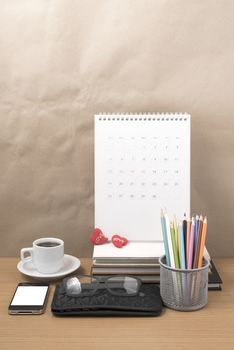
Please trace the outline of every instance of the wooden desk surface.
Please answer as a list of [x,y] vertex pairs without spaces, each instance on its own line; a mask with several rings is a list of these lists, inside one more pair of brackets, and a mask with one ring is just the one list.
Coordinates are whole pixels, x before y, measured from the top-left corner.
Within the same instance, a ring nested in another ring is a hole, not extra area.
[[[80,318],[76,317],[70,318],[61,318],[53,316],[50,310],[50,306],[53,294],[54,286],[51,288],[49,300],[45,314],[38,316],[8,316],[8,306],[17,283],[28,280],[16,270],[17,258],[0,258],[0,289],[0,350],[14,349],[21,350],[54,349],[58,350],[62,349],[71,350],[79,349],[94,350],[99,349],[103,350],[132,349],[136,350],[157,349],[208,349],[216,349],[229,350],[234,349],[234,259],[214,259],[224,283],[223,291],[209,291],[209,303],[204,309],[194,312],[178,312],[166,309],[160,317],[136,318],[100,318],[96,317]],[[82,259],[82,272],[89,272],[90,260]]]

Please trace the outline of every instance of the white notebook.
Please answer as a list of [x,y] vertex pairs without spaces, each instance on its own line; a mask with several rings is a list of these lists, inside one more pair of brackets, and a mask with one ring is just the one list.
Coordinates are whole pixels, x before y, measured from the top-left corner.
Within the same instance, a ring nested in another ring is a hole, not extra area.
[[113,258],[111,257],[118,258],[157,258],[164,254],[164,246],[163,242],[138,242],[130,241],[126,246],[120,249],[116,248],[111,242],[101,245],[94,246],[93,258],[100,258],[104,257]]
[[95,116],[95,227],[99,227],[108,237],[117,234],[123,235],[132,241],[162,241],[160,218],[160,208],[166,208],[171,215],[175,214],[178,218],[182,218],[185,212],[190,216],[190,114],[135,114],[131,115],[113,114],[103,114]]
[[[116,248],[111,242],[102,245],[98,245],[94,246],[93,259],[102,258],[104,257],[107,258],[157,258],[165,254],[164,250],[164,246],[163,242],[136,242],[130,241],[126,246],[121,249]],[[210,260],[211,258],[205,246],[204,255],[206,259]]]

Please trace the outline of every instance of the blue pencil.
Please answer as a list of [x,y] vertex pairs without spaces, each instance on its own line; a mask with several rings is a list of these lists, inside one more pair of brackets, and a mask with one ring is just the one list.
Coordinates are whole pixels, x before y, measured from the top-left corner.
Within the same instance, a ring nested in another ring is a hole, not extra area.
[[183,227],[183,223],[180,223],[179,227],[180,239],[180,265],[182,269],[186,269],[185,256],[185,247]]
[[165,220],[162,209],[161,212],[161,222],[163,238],[165,252],[166,258],[166,262],[169,267],[170,265],[170,260],[168,244],[166,228],[166,224]]
[[197,214],[195,218],[195,222],[194,237],[194,242],[193,255],[194,257],[196,247],[197,237],[199,225],[199,217]]

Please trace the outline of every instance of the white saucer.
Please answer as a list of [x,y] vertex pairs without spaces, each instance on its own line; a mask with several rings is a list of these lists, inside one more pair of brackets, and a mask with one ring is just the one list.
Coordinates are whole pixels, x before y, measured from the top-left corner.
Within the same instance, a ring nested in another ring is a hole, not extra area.
[[73,272],[79,268],[80,266],[80,260],[77,258],[73,256],[65,254],[64,257],[64,266],[58,272],[51,274],[46,274],[38,272],[31,261],[26,261],[24,262],[20,261],[17,266],[18,270],[25,275],[35,278],[35,279],[47,281],[61,278]]

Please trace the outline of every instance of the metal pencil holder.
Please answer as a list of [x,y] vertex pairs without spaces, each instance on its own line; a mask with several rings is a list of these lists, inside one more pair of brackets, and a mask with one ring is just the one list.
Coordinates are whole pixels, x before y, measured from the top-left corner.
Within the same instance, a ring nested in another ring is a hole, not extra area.
[[208,281],[209,261],[203,258],[203,266],[200,268],[192,269],[188,270],[184,269],[172,268],[166,265],[166,259],[165,255],[159,259],[160,267],[160,293],[165,306],[175,310],[184,311],[190,311],[197,310],[203,308],[207,304],[208,290]]

